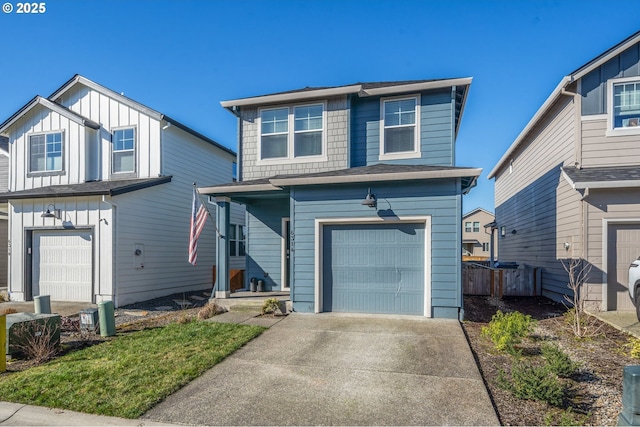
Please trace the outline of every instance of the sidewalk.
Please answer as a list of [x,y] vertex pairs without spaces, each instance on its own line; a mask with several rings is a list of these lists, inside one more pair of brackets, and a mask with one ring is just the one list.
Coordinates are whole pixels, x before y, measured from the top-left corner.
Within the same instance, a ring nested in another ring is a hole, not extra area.
[[0,426],[162,426],[181,425],[133,419],[125,419],[121,418],[88,414],[64,410],[56,409],[6,402],[0,402]]

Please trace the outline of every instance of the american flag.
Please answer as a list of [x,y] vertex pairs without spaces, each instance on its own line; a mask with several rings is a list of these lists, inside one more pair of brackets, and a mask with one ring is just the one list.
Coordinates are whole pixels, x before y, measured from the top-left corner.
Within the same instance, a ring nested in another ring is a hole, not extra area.
[[193,191],[193,196],[192,207],[191,222],[189,246],[189,261],[192,265],[196,265],[197,257],[197,240],[203,229],[206,222],[208,212],[202,204],[194,186]]

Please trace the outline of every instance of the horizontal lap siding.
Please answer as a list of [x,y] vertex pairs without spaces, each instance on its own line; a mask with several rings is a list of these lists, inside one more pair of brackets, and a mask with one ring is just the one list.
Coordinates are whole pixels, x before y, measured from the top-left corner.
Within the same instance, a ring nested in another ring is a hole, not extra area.
[[[543,268],[542,275],[543,294],[557,300],[567,293],[567,278],[560,260],[581,254],[580,194],[571,188],[561,175],[560,166],[573,165],[575,157],[574,138],[574,105],[571,98],[563,97],[550,111],[533,131],[514,158],[511,173],[508,164],[497,176],[495,185],[496,221],[499,227],[506,226],[506,236],[498,238],[499,261],[514,262]],[[564,249],[565,240],[572,244],[569,252]]]
[[[434,314],[441,308],[455,308],[455,314],[460,306],[460,274],[461,234],[460,225],[461,211],[460,200],[461,196],[457,195],[457,184],[455,180],[435,180],[419,183],[401,184],[377,183],[373,184],[295,188],[292,193],[295,214],[294,233],[295,237],[294,256],[294,306],[299,311],[314,312],[315,286],[315,219],[362,217],[378,217],[378,211],[381,215],[414,216],[423,216],[430,215],[432,219],[431,237],[432,241],[431,276],[432,304]],[[360,204],[366,193],[369,186],[378,200],[377,210]]]
[[595,167],[623,166],[640,164],[640,147],[638,135],[618,136],[606,136],[607,126],[607,122],[605,118],[602,120],[590,120],[582,122],[582,164],[584,168]]
[[587,199],[588,213],[588,249],[587,256],[592,265],[592,269],[589,280],[589,300],[601,301],[602,295],[603,272],[606,268],[607,260],[603,260],[603,219],[614,220],[637,220],[640,224],[640,190],[636,189],[612,190],[597,190],[593,190]]
[[[188,261],[189,228],[191,211],[193,181],[200,185],[212,185],[231,181],[233,156],[175,127],[163,131],[163,147],[164,173],[173,176],[171,182],[114,197],[113,201],[117,206],[117,270],[118,304],[122,305],[173,293],[208,288],[212,288],[212,270],[216,257],[215,204],[209,203],[207,197],[201,197],[210,214],[198,242],[198,257],[196,266],[192,266]],[[144,244],[144,268],[135,269],[133,252],[135,244]],[[242,208],[232,204],[231,218],[242,216]]]

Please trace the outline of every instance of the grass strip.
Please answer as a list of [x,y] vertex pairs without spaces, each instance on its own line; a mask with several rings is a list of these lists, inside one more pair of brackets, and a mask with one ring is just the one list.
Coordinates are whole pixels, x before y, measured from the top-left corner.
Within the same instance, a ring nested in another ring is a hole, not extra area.
[[184,324],[174,323],[164,327],[134,332],[94,346],[70,353],[41,366],[34,367],[24,371],[0,375],[0,400],[127,418],[137,418],[169,395],[199,376],[262,332],[265,328],[254,326],[195,321]]

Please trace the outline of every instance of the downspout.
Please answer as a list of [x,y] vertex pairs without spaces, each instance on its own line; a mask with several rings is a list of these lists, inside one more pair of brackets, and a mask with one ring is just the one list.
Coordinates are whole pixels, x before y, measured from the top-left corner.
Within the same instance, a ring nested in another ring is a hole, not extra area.
[[102,198],[102,202],[110,206],[111,206],[112,216],[111,214],[112,225],[111,223],[112,229],[111,237],[112,239],[111,244],[112,252],[111,256],[112,256],[111,262],[112,268],[111,293],[113,297],[113,302],[115,307],[119,307],[118,302],[116,281],[118,276],[117,249],[118,242],[117,235],[118,235],[117,230],[118,223],[117,218],[117,205],[112,202],[107,200],[107,196],[103,194]]

